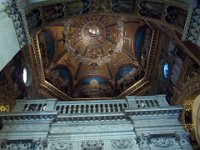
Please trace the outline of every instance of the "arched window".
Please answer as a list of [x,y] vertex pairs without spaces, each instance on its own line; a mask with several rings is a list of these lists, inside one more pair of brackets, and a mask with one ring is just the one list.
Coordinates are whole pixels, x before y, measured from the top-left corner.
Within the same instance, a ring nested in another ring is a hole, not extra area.
[[25,66],[23,69],[23,81],[25,85],[27,83],[28,75],[27,68]]
[[166,79],[168,78],[169,72],[169,67],[168,63],[165,63],[163,66],[163,74]]
[[22,72],[22,80],[24,84],[24,85],[29,86],[31,84],[32,80],[32,73],[31,66],[29,64],[25,64],[27,65],[24,65]]

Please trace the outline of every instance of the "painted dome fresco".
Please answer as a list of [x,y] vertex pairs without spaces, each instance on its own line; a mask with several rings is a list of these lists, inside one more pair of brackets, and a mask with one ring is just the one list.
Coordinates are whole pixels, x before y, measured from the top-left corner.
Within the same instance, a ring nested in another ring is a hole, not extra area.
[[116,15],[87,15],[89,16],[72,17],[74,18],[67,19],[57,25],[47,27],[38,32],[36,36],[38,43],[43,65],[45,79],[59,90],[71,97],[79,97],[83,98],[92,97],[113,97],[119,95],[132,85],[140,80],[144,77],[147,58],[148,48],[150,45],[144,43],[151,34],[151,29],[140,20],[128,20]]

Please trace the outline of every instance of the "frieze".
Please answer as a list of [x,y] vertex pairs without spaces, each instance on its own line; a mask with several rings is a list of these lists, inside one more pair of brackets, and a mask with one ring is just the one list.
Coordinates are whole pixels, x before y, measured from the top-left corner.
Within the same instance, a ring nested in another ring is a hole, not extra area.
[[[44,131],[48,130],[49,126],[49,124],[18,124],[20,125],[14,124],[15,125],[11,124],[12,125],[6,124],[3,129],[5,131],[10,131],[14,132],[23,131]],[[42,120],[38,121],[38,122],[42,122],[40,121]]]
[[[121,124],[123,125],[100,125],[94,126],[96,125],[92,126],[77,126],[77,125],[73,127],[74,126],[70,126],[62,127],[60,126],[56,127],[56,126],[52,128],[52,132],[65,133],[67,132],[68,133],[80,132],[78,133],[87,132],[95,132],[110,131],[108,132],[113,131],[120,131],[118,130],[122,131],[129,130],[129,132],[132,128],[132,125]],[[114,122],[112,123],[114,124]]]

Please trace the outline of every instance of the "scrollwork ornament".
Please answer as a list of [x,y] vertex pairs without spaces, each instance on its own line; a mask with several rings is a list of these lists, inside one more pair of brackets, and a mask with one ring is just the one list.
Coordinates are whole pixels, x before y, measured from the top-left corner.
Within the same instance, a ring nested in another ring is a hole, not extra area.
[[4,141],[1,145],[1,150],[31,150],[32,148],[32,143],[30,142],[26,143],[28,142],[22,142],[20,141],[9,143],[6,141]]
[[143,135],[138,136],[137,140],[140,147],[142,149],[150,150],[149,142],[150,136],[149,134],[144,135],[146,134],[141,134]]
[[115,149],[131,149],[133,146],[132,140],[128,139],[121,139],[119,140],[113,140],[112,143],[112,147]]
[[35,140],[33,141],[35,150],[43,150],[47,148],[47,141],[46,140],[38,139],[39,140]]
[[84,140],[83,142],[82,140],[81,146],[81,150],[103,150],[103,148],[104,144],[102,140]]
[[160,138],[155,138],[151,139],[151,144],[152,142],[153,147],[162,148],[168,148],[173,147],[174,143],[175,143],[175,139],[171,137],[158,137]]
[[54,150],[72,150],[73,148],[73,144],[69,142],[60,142],[56,143],[52,143],[51,145],[51,148],[49,149]]

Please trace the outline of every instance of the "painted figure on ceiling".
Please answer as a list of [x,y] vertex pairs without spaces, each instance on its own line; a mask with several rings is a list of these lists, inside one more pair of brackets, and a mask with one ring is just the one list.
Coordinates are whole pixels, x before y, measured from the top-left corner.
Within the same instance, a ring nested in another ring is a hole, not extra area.
[[126,89],[131,85],[136,82],[144,76],[144,72],[141,70],[140,70],[133,66],[129,65],[125,66],[120,67],[116,75],[116,88],[119,93],[123,92]]
[[89,0],[79,0],[77,1],[72,1],[68,3],[66,3],[66,6],[68,10],[68,15],[72,16],[75,15],[79,15],[87,13],[90,11],[89,4],[90,4]]
[[51,63],[52,62],[55,50],[55,44],[53,35],[51,31],[43,30],[38,36],[39,42],[40,40],[39,46],[40,44],[40,48],[41,54],[42,56],[45,61],[43,61],[43,65],[45,68],[49,66]]
[[56,66],[54,69],[50,70],[51,71],[47,74],[46,75],[48,81],[60,90],[65,93],[69,95],[70,97],[71,95],[72,79],[70,71],[67,67],[63,66]]
[[26,14],[27,21],[29,29],[30,30],[40,27],[42,25],[42,21],[40,17],[41,13],[38,9],[35,9],[30,12],[31,13]]
[[65,14],[63,11],[64,7],[62,4],[56,4],[54,5],[46,6],[42,8],[44,19],[46,22],[51,22],[56,20],[59,19],[63,18]]
[[165,18],[168,23],[178,25],[176,26],[184,27],[187,15],[187,11],[184,10],[176,7],[175,6],[171,6],[167,8],[167,12],[168,14]]
[[112,0],[112,10],[113,12],[122,13],[133,13],[135,10],[135,0]]
[[163,5],[162,3],[154,2],[148,2],[144,1],[146,2],[142,2],[139,4],[141,8],[139,11],[139,15],[140,13],[141,15],[154,18],[159,19],[162,17],[163,9]]

